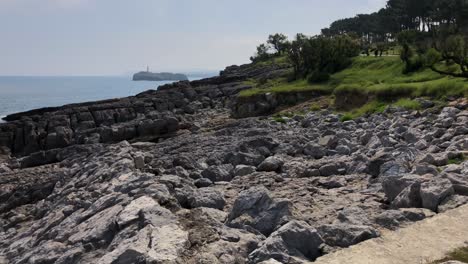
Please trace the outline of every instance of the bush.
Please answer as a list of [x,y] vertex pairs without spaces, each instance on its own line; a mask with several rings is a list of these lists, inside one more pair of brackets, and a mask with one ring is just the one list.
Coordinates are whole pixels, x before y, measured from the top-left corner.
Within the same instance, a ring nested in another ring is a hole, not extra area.
[[309,83],[320,83],[327,82],[330,78],[330,74],[329,74],[325,72],[315,71],[309,75],[307,79]]
[[353,120],[353,116],[351,114],[347,113],[348,114],[344,114],[340,119],[341,122],[344,122]]
[[433,48],[432,48],[428,50],[424,56],[424,61],[425,65],[430,67],[434,65],[442,60],[442,56],[441,55],[438,51]]
[[331,37],[319,36],[311,37],[307,37],[301,34],[298,34],[293,42],[289,46],[288,57],[294,69],[294,73],[295,77],[306,76],[313,82],[322,82],[328,80],[329,76],[326,75],[335,73],[344,69],[352,64],[351,58],[358,56],[360,51],[359,42],[347,35],[342,35]]
[[414,56],[407,60],[403,71],[404,74],[408,74],[414,72],[415,72],[423,68],[424,64],[424,60],[418,55],[419,56]]

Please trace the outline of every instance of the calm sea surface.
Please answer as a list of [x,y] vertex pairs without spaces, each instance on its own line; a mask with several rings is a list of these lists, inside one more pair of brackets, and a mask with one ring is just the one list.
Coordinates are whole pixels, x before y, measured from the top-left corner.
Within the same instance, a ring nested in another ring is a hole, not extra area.
[[[145,82],[147,81],[136,82],[132,81],[130,77],[15,77],[4,77],[0,76],[0,118],[9,114],[45,107],[60,106],[66,104],[131,96],[150,89],[155,89],[159,86],[164,84],[171,83],[170,81],[164,82]],[[201,77],[190,77],[191,80],[201,79]]]

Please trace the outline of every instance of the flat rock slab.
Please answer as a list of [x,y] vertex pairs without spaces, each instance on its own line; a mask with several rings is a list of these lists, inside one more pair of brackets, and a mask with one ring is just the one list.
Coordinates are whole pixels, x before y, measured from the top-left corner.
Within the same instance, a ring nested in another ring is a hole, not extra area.
[[384,232],[382,237],[366,241],[346,249],[322,257],[313,263],[324,264],[375,264],[373,263],[386,264],[427,263],[444,258],[449,252],[462,247],[467,246],[468,238],[468,204],[461,207],[414,224],[406,228],[393,232]]

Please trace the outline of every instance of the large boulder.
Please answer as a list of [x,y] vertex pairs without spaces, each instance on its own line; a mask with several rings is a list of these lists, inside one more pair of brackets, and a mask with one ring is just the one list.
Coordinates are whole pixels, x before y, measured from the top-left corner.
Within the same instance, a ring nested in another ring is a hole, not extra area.
[[175,224],[171,223],[171,224],[156,226],[149,225],[139,231],[137,235],[121,242],[116,249],[108,253],[101,258],[97,263],[108,264],[146,263],[173,263],[182,256],[182,254],[189,244],[188,233]]
[[415,182],[410,185],[403,190],[393,201],[391,205],[396,208],[418,208],[422,206],[422,202],[420,192],[421,187],[421,183],[419,182]]
[[419,221],[429,217],[431,217],[435,214],[431,211],[426,209],[410,208],[412,209],[387,210],[376,216],[374,220],[377,224],[387,229],[394,230],[407,223]]
[[202,177],[207,178],[213,182],[227,181],[231,181],[232,180],[232,176],[233,166],[229,164],[225,164],[221,165],[215,165],[211,166],[203,171],[202,172]]
[[244,165],[237,165],[234,170],[234,176],[245,176],[254,173],[256,170],[256,168],[252,166]]
[[327,245],[334,247],[348,247],[369,239],[379,237],[380,235],[379,231],[369,226],[368,226],[341,224],[336,225],[324,225],[317,228],[320,235],[323,239]]
[[316,159],[320,159],[326,155],[325,149],[321,146],[315,144],[309,143],[304,148],[303,153],[308,156],[312,157]]
[[272,172],[275,171],[280,171],[284,163],[283,162],[281,159],[274,157],[268,157],[258,166],[257,170],[260,171]]
[[291,263],[293,260],[297,262],[313,261],[320,256],[320,247],[323,242],[317,231],[305,222],[299,221],[291,221],[283,226],[272,234],[266,240],[261,243],[259,248],[254,251],[249,255],[249,259],[252,263],[256,263],[273,259],[282,263]]
[[384,192],[386,196],[389,201],[393,201],[401,192],[409,186],[417,182],[420,183],[428,179],[425,178],[425,177],[417,175],[408,174],[404,174],[402,175],[385,177],[382,182],[382,187]]
[[221,210],[225,207],[226,202],[222,193],[218,191],[211,187],[206,187],[208,188],[203,188],[199,189],[192,193],[192,194],[188,199],[188,201],[190,208],[194,208],[203,207],[212,208]]
[[420,193],[422,201],[422,206],[435,212],[437,212],[439,204],[441,204],[444,199],[454,194],[454,190],[452,184],[449,180],[445,179],[435,179],[421,184],[421,188]]
[[267,236],[271,234],[277,227],[289,221],[292,215],[292,203],[288,200],[273,199],[270,195],[269,191],[264,187],[253,187],[240,193],[234,204],[232,209],[228,216],[227,225],[231,227],[248,229],[252,228]]

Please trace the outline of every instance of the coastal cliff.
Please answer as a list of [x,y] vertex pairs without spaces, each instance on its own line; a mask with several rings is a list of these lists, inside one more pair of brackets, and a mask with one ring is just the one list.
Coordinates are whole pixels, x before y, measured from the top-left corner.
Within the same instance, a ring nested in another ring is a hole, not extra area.
[[165,72],[159,73],[146,72],[142,71],[137,73],[133,75],[133,81],[184,81],[189,80],[187,76],[183,74],[178,74]]
[[[328,109],[312,110],[304,101],[321,99],[318,93],[263,94],[251,99],[238,97],[239,93],[252,88],[249,82],[287,76],[289,65],[247,65],[228,67],[216,77],[191,82],[185,81],[170,84],[131,97],[34,110],[5,117],[8,123],[0,124],[0,263],[262,263],[301,263],[315,260],[319,256],[380,236],[382,229],[394,230],[468,203],[468,162],[465,157],[468,146],[468,113],[466,101],[453,101],[446,107],[430,104],[418,111],[389,106],[382,112],[346,121],[340,120],[342,116]],[[293,114],[279,120],[267,115],[294,106]]]

